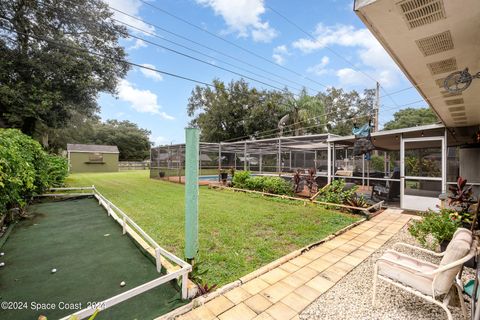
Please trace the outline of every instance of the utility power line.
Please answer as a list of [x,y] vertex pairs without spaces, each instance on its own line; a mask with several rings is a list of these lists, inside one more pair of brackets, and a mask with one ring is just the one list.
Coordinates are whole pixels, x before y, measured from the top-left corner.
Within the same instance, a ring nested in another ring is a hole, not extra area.
[[147,1],[143,0],[138,0],[146,5],[151,7],[167,15],[192,27],[210,35],[239,49],[269,63],[285,70],[302,78],[317,84],[325,88],[329,88],[329,86],[319,82],[287,67],[281,65],[242,46],[239,45],[227,39],[207,30],[166,10],[159,7]]
[[[113,20],[131,28],[153,36],[162,40],[173,44],[191,51],[204,56],[211,59],[216,60],[220,62],[239,69],[243,71],[248,72],[257,76],[268,80],[269,81],[279,84],[288,88],[289,87],[295,90],[299,91],[303,90],[300,88],[294,87],[265,76],[259,74],[251,71],[217,58],[213,56],[206,54],[197,50],[181,44],[174,41],[169,40],[150,32],[113,18]],[[143,41],[170,51],[167,47],[151,42],[148,40],[141,38],[130,33],[127,34],[131,37]],[[229,72],[235,72],[230,70],[229,70]],[[178,53],[175,50],[174,53]],[[257,81],[252,79],[250,80]]]
[[[77,47],[64,44],[54,40],[44,38],[18,31],[14,30],[1,26],[0,25],[0,29],[30,37],[38,40],[47,42],[52,43],[60,47],[68,48],[97,56],[104,58],[113,60],[119,62],[125,63],[129,65],[148,70],[153,71],[165,75],[181,79],[211,87],[215,87],[213,85],[205,82],[188,77],[173,73],[149,67],[123,59],[113,57],[82,48]],[[0,35],[2,37],[12,40],[12,39],[4,35]]]
[[[315,42],[319,41],[312,34],[301,27],[296,23],[291,20],[287,17],[270,6],[265,6],[286,21],[293,26],[313,40]],[[344,57],[339,53],[328,46],[325,46],[328,50],[351,66],[355,71],[359,72],[368,78],[374,81],[375,82],[380,82],[365,72],[356,68],[354,64]],[[397,105],[397,104],[393,99],[389,93],[382,86],[379,87],[385,92],[385,96],[386,96],[391,100],[393,104]]]
[[[160,30],[176,37],[194,44],[211,51],[248,66],[268,74],[276,77],[280,79],[306,88],[314,92],[319,91],[306,85],[292,80],[250,63],[249,62],[233,56],[229,54],[201,43],[162,27],[158,25],[139,18],[133,15],[128,14],[123,11],[110,6],[109,8],[128,17],[151,26]],[[128,25],[124,22],[119,22],[126,25]],[[162,37],[163,40],[167,41],[166,39]],[[113,19],[117,21],[119,19]]]

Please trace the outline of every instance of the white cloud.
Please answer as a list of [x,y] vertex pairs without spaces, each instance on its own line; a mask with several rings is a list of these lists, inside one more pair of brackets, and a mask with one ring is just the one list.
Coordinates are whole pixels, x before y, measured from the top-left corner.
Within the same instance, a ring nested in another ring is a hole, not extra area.
[[317,75],[323,75],[327,73],[328,73],[329,70],[325,67],[329,64],[330,60],[328,56],[323,56],[320,62],[320,63],[308,68],[307,71],[307,72],[316,74]]
[[212,7],[216,15],[222,16],[229,29],[228,32],[237,32],[240,37],[246,37],[251,36],[254,41],[261,42],[269,42],[278,35],[278,32],[270,26],[268,21],[262,21],[261,16],[265,11],[264,0],[239,0],[235,1],[227,0],[196,0],[196,2],[204,6]]
[[[291,45],[305,53],[310,53],[328,47],[336,45],[340,46],[358,48],[356,52],[357,56],[353,59],[358,59],[359,65],[355,63],[355,67],[350,67],[338,70],[337,74],[342,83],[354,84],[351,80],[346,79],[347,76],[359,81],[355,84],[361,84],[373,80],[361,73],[363,72],[378,80],[384,86],[392,86],[397,82],[401,72],[380,44],[366,28],[358,29],[353,26],[340,24],[333,26],[325,26],[319,23],[314,32],[315,40],[303,38],[296,41]],[[362,72],[356,71],[353,69],[360,69]],[[357,74],[352,74],[353,70]],[[348,82],[341,81],[346,80]]]
[[273,54],[272,57],[277,64],[284,65],[285,63],[285,59],[282,55],[278,54]]
[[364,83],[365,83],[366,79],[365,75],[351,68],[343,68],[336,71],[336,74],[339,79],[340,83],[343,85],[358,85]]
[[272,58],[273,58],[275,62],[281,65],[284,65],[286,61],[286,58],[284,57],[291,55],[286,45],[282,45],[275,47],[273,50]]
[[[153,70],[142,68],[140,68],[140,70],[145,77],[152,79],[155,81],[162,81],[163,79],[162,75],[160,73]],[[154,65],[150,64],[142,64],[142,66],[153,69],[157,69],[156,68]]]
[[[139,14],[142,3],[138,0],[104,0],[111,8],[117,9],[137,18],[141,19]],[[114,13],[114,18],[120,21],[135,27],[136,28],[129,28],[132,33],[141,34],[147,34],[135,29],[138,28],[146,31],[150,33],[154,33],[155,29],[154,27],[134,18],[125,15],[112,9]]]
[[128,50],[133,50],[138,49],[143,47],[147,47],[146,43],[142,40],[140,39],[136,39],[135,44],[129,47],[128,46]]
[[154,146],[157,146],[166,144],[168,141],[168,139],[167,138],[163,136],[159,136],[155,137],[152,135],[150,137],[150,142],[151,140],[154,144]]
[[130,103],[131,107],[138,112],[145,113],[149,113],[158,115],[162,118],[168,120],[172,120],[175,118],[162,111],[160,111],[161,107],[157,101],[157,95],[149,90],[143,90],[135,88],[131,83],[126,80],[122,79],[119,84],[118,89],[118,94],[119,98],[129,103]]

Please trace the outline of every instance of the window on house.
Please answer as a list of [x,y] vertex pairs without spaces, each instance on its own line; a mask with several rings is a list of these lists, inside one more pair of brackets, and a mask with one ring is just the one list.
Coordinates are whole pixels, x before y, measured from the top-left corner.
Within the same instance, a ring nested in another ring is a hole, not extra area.
[[91,153],[89,156],[89,161],[92,162],[103,162],[103,155],[100,153]]

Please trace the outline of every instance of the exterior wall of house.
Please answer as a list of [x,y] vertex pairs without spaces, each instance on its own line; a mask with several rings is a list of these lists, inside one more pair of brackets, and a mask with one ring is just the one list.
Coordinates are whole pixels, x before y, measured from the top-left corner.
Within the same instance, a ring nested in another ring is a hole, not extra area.
[[74,173],[91,172],[114,172],[118,171],[118,154],[108,153],[70,152],[70,172]]

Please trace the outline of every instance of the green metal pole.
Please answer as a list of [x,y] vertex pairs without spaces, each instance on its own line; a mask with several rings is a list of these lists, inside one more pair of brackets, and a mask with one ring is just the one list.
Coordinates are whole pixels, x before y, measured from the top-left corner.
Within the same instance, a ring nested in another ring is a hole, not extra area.
[[199,191],[198,182],[199,160],[199,129],[195,128],[185,128],[186,138],[185,163],[185,256],[187,260],[191,261],[195,259],[198,251],[198,195]]

